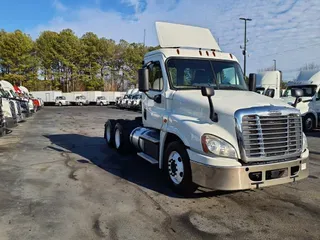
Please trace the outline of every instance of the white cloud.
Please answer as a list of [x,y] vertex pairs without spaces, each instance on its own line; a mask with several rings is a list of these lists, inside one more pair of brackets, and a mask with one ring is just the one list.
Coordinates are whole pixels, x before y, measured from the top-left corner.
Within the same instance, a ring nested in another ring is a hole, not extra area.
[[53,3],[53,7],[57,10],[63,12],[67,10],[67,8],[63,3],[58,0],[54,0]]
[[135,13],[136,13],[140,12],[142,3],[142,0],[121,0],[121,2],[128,5],[129,6],[133,7],[135,11]]
[[319,26],[320,22],[320,2],[316,0],[286,0],[254,1],[246,0],[242,1],[228,0],[221,1],[203,0],[180,0],[177,4],[177,0],[146,0],[145,11],[141,11],[141,0],[121,0],[135,9],[134,19],[125,17],[122,12],[110,11],[104,11],[96,7],[74,10],[66,16],[63,12],[57,17],[45,24],[37,26],[29,32],[34,36],[46,29],[58,31],[65,28],[72,28],[79,36],[88,31],[94,32],[99,35],[117,40],[124,39],[130,42],[142,42],[144,28],[147,32],[147,45],[157,45],[157,40],[154,25],[154,21],[164,21],[208,27],[219,41],[222,49],[227,52],[231,52],[237,56],[242,65],[242,58],[240,45],[243,45],[243,33],[244,25],[243,21],[239,21],[239,17],[249,17],[254,20],[248,23],[248,51],[249,55],[247,72],[252,72],[272,65],[273,59],[277,59],[277,66],[282,69],[286,78],[296,69],[310,61],[320,63],[320,46],[319,42],[320,36]]

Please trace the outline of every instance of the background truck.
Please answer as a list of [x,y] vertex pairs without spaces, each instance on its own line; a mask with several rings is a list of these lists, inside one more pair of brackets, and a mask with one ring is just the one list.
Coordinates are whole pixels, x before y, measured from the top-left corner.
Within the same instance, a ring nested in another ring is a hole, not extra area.
[[9,101],[10,108],[11,112],[13,118],[15,118],[17,122],[21,122],[25,120],[25,116],[22,113],[21,105],[19,97],[16,94],[14,87],[10,82],[3,80],[0,81],[0,82],[3,89],[7,94],[6,96]]
[[[156,27],[161,49],[145,54],[143,68],[139,70],[139,90],[144,93],[142,104],[142,116],[134,120],[110,119],[105,125],[105,139],[109,146],[114,147],[121,153],[127,153],[131,147],[140,157],[163,170],[169,183],[176,192],[183,194],[189,194],[195,191],[198,186],[221,190],[236,190],[257,188],[292,182],[307,178],[309,169],[307,140],[302,130],[300,111],[282,101],[255,93],[256,80],[254,74],[250,74],[249,92],[245,83],[242,71],[238,62],[234,55],[222,51],[208,29],[182,25],[157,22]],[[300,90],[294,91],[296,98],[302,95]]]
[[98,96],[96,100],[96,105],[103,106],[109,105],[109,101],[107,100],[105,96]]
[[57,96],[55,100],[55,105],[58,106],[66,106],[70,105],[69,100],[68,102],[65,96]]
[[[319,120],[320,114],[320,70],[313,70],[311,71],[300,71],[300,72],[296,80],[288,82],[287,88],[283,95],[282,99],[289,104],[294,106],[299,109],[302,115],[304,131],[311,131],[316,128],[320,126]],[[303,90],[303,95],[297,99],[292,95],[292,90],[299,89]]]
[[32,91],[31,94],[36,98],[41,98],[46,105],[55,105],[57,97],[62,96],[62,92],[60,91]]
[[257,73],[256,76],[256,91],[261,94],[274,98],[278,99],[281,97],[282,93],[281,87],[282,75],[281,71],[265,71],[267,72]]

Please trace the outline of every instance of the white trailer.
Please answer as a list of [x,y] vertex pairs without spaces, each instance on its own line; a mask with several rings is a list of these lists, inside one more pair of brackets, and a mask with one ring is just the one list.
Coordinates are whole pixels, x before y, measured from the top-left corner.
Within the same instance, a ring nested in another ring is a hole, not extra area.
[[258,93],[274,98],[278,99],[282,96],[281,89],[282,73],[279,71],[267,71],[265,72],[256,74],[256,89]]
[[33,92],[29,92],[36,98],[41,98],[44,102],[46,104],[55,104],[56,98],[62,96],[62,92],[60,91],[31,91]]
[[[320,70],[313,70],[311,71],[300,71],[300,72],[296,80],[288,82],[288,86],[286,90],[283,95],[282,99],[289,104],[294,106],[299,109],[302,115],[303,119],[303,125],[305,131],[311,131],[316,128],[320,126]],[[302,96],[298,98],[294,97],[292,93],[295,89],[300,89],[302,92]]]
[[111,91],[104,91],[106,92],[101,92],[101,96],[104,96],[109,103],[114,104],[116,100],[117,97],[123,97],[125,94],[125,92]]
[[[172,189],[181,194],[191,194],[200,186],[218,190],[238,190],[258,188],[294,182],[307,178],[309,173],[309,152],[306,138],[302,130],[300,111],[281,100],[256,94],[256,74],[249,74],[249,90],[245,82],[239,62],[233,54],[222,51],[208,29],[169,23],[157,23],[156,27],[161,48],[146,54],[143,65],[139,72],[139,89],[143,94],[141,117],[134,120],[110,119],[105,124],[105,138],[107,143],[121,153],[127,153],[131,149],[136,151],[138,156],[161,169]],[[294,95],[299,96],[301,91],[297,90]]]

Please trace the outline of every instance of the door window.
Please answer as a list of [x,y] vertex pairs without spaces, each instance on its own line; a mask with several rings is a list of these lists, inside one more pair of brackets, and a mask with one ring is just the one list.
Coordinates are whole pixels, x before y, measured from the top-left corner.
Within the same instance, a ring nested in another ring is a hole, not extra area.
[[155,62],[149,66],[149,86],[150,90],[157,91],[162,91],[163,89],[163,78],[162,71],[161,67],[160,62]]

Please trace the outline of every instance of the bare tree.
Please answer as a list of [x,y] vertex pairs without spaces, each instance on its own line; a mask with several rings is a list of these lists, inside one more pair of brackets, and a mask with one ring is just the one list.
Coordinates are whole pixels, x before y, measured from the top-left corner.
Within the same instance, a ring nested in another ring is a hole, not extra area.
[[300,71],[315,70],[320,70],[320,66],[319,64],[311,63],[306,63],[304,66],[299,68]]
[[271,67],[262,68],[257,70],[259,73],[267,71],[274,71],[274,66],[269,66]]

